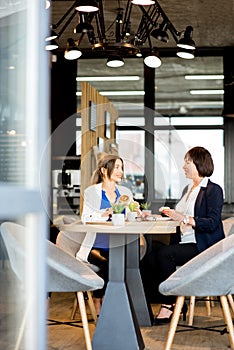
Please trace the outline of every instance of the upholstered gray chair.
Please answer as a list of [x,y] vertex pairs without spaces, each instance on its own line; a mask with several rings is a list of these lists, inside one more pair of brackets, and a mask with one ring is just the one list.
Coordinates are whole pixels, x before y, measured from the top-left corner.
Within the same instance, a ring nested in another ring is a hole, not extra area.
[[228,296],[234,293],[234,275],[233,271],[234,261],[234,235],[230,235],[204,251],[184,265],[182,266],[167,279],[159,285],[159,289],[162,294],[169,295],[176,295],[177,298],[173,315],[170,325],[164,350],[170,350],[171,348],[180,315],[184,302],[185,296],[197,296],[201,297],[210,296],[219,296],[221,305],[223,310],[224,319],[227,326],[229,340],[232,349],[234,349],[234,332],[231,314],[230,311],[229,297]]
[[222,221],[223,223],[224,230],[225,236],[226,237],[233,234],[234,232],[234,217],[231,217],[227,218]]
[[[80,308],[81,316],[84,332],[87,350],[91,350],[92,348],[87,316],[84,299],[83,292],[102,288],[105,282],[92,270],[84,264],[65,252],[50,241],[47,241],[48,245],[47,267],[48,273],[47,292],[76,292]],[[22,283],[24,270],[24,241],[28,234],[30,234],[24,226],[10,222],[4,222],[1,226],[1,233],[8,255],[11,267],[14,272]],[[19,347],[22,337],[22,332],[20,332],[15,349]],[[24,327],[27,315],[26,313],[22,325],[22,330]]]
[[[229,217],[229,218],[222,220],[223,224],[225,237],[226,237],[234,233],[234,217]],[[188,321],[188,325],[193,325],[194,314],[195,304],[195,296],[191,296],[189,302],[189,310]],[[211,296],[207,296],[205,299],[207,314],[209,317],[211,314],[211,307],[214,306],[214,302],[212,297]],[[233,299],[231,295],[228,295],[228,298],[231,305],[234,310],[234,304]]]
[[[57,237],[56,241],[56,245],[60,247],[63,250],[74,258],[76,254],[79,249],[85,235],[85,233],[75,232],[70,232],[60,231]],[[96,324],[97,320],[97,315],[94,304],[91,291],[87,291],[87,301],[93,318]],[[77,293],[75,293],[75,296],[72,310],[71,315],[71,319],[75,318],[76,311],[78,307],[78,302]],[[93,270],[93,271],[98,272],[99,269],[98,266],[91,264],[88,263],[87,266]]]

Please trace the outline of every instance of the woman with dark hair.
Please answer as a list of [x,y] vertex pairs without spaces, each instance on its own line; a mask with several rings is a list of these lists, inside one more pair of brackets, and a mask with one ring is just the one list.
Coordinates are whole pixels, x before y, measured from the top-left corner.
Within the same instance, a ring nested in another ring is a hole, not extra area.
[[[185,154],[183,169],[187,178],[193,181],[183,189],[182,195],[174,210],[166,207],[161,211],[167,216],[176,221],[180,221],[180,229],[177,235],[172,236],[173,241],[170,245],[161,247],[158,252],[158,267],[161,281],[166,280],[176,269],[176,267],[184,264],[201,252],[225,237],[224,234],[221,215],[223,204],[223,190],[219,185],[214,183],[208,178],[213,174],[214,166],[211,155],[208,150],[202,147],[194,147]],[[174,307],[175,297],[161,295],[161,308],[155,320],[155,324],[164,324],[170,322]]]
[[[117,184],[123,179],[124,167],[123,160],[119,156],[111,154],[106,154],[99,159],[97,168],[94,172],[91,181],[92,185],[86,188],[84,192],[84,204],[81,218],[82,222],[91,221],[97,221],[104,222],[109,220],[113,212],[111,205],[120,201],[123,195],[128,202],[133,202],[133,196],[131,192],[127,187],[119,185]],[[95,306],[98,315],[100,310],[108,277],[108,264],[109,242],[109,234],[94,233],[90,232],[85,234],[86,235],[79,250],[76,255],[76,258],[95,265],[99,267],[99,271],[97,273],[104,279],[105,283],[104,288],[93,292]],[[136,211],[139,211],[139,205],[136,201]]]

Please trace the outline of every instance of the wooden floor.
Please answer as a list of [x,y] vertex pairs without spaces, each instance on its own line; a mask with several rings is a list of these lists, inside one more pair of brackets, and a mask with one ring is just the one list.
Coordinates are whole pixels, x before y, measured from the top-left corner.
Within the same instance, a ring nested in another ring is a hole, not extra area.
[[[194,325],[200,327],[217,325],[217,332],[212,331],[198,330],[189,331],[185,327],[178,327],[181,332],[177,332],[173,344],[172,350],[222,350],[230,348],[229,346],[227,333],[222,335],[220,332],[225,328],[223,323],[222,314],[218,302],[215,302],[215,306],[212,309],[212,314],[209,318],[206,313],[205,303],[201,301],[196,302]],[[77,349],[81,350],[85,350],[85,346],[83,332],[79,322],[77,327],[62,325],[52,325],[48,326],[48,350],[73,350]],[[74,295],[71,293],[54,293],[51,298],[49,308],[49,318],[64,321],[70,321],[70,316],[72,308]],[[142,333],[145,345],[145,350],[163,350],[168,327],[168,325],[160,326],[145,327],[141,328]],[[93,334],[95,327],[94,323],[90,321],[90,326],[91,334]],[[155,316],[160,305],[152,305]],[[80,321],[79,313],[78,311],[75,318]],[[184,325],[187,323],[181,320],[179,324]],[[129,350],[127,349],[119,349],[122,350]]]

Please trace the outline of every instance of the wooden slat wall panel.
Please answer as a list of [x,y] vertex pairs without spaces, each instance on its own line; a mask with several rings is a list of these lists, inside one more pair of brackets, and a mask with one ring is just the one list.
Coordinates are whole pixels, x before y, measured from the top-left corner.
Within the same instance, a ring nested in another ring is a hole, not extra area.
[[[96,167],[96,159],[95,154],[97,150],[98,142],[99,137],[104,140],[104,151],[109,153],[111,148],[111,144],[115,144],[115,123],[118,116],[118,112],[110,101],[104,96],[103,96],[94,88],[87,82],[82,82],[81,85],[82,94],[81,103],[82,133],[81,156],[81,188],[80,209],[80,213],[82,213],[83,201],[83,193],[85,188],[90,185],[90,179],[93,172]],[[96,131],[90,130],[90,120],[89,122],[90,114],[90,102],[96,104]],[[109,111],[110,117],[110,139],[105,137],[105,132],[106,128],[105,123],[105,113]]]

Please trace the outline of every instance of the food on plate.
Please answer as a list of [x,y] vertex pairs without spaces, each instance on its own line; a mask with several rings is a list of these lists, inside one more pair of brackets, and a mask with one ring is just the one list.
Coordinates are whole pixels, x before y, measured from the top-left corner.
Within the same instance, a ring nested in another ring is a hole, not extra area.
[[167,206],[163,206],[159,208],[159,212],[164,212],[162,211],[168,210],[171,208]]

